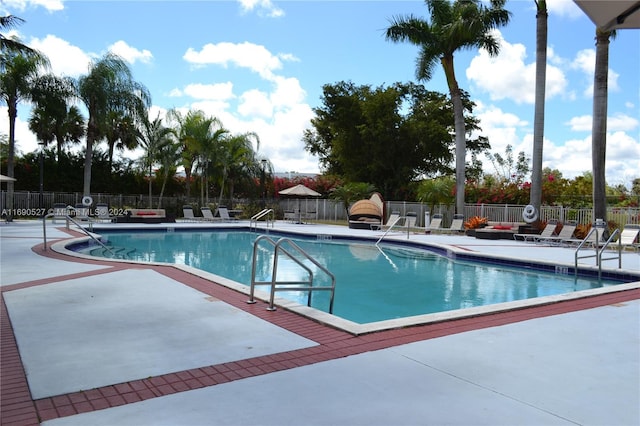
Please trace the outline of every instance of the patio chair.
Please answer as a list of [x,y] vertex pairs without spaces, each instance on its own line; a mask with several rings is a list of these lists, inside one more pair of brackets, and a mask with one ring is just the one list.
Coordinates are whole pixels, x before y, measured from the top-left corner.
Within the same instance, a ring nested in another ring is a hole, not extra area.
[[437,232],[442,231],[442,222],[443,218],[442,214],[434,214],[429,224],[426,228],[427,231],[433,232]]
[[90,207],[85,205],[81,203],[79,203],[75,205],[75,219],[82,221],[90,221],[90,216],[89,218],[90,211]]
[[202,219],[205,221],[215,221],[216,219],[213,214],[213,213],[209,207],[203,207],[199,210],[201,210],[203,217]]
[[95,214],[95,219],[96,221],[105,222],[112,222],[114,218],[114,217],[110,215],[109,208],[107,204],[103,203],[98,203],[97,205],[96,203]]
[[55,203],[52,208],[52,212],[54,215],[52,219],[52,223],[56,223],[60,220],[61,220],[66,223],[66,217],[69,213],[67,207],[67,205],[63,203]]
[[464,231],[464,216],[461,214],[455,214],[450,227],[444,230],[445,232],[450,233],[463,233]]
[[630,248],[633,250],[638,251],[640,250],[640,243],[638,240],[640,233],[640,225],[625,225],[621,232],[619,240],[621,245],[623,249]]
[[230,216],[228,208],[225,206],[219,206],[217,210],[219,216],[222,221],[229,221],[238,220],[237,218],[233,217]]
[[183,205],[183,218],[185,221],[189,221],[194,222],[198,220],[195,216],[193,211],[193,207],[189,205],[185,205],[184,207]]
[[521,241],[528,241],[535,242],[536,239],[553,237],[557,224],[557,220],[550,220],[540,234],[513,234],[514,240]]
[[400,220],[400,212],[398,211],[393,211],[390,215],[385,224],[381,226],[382,231],[383,230],[387,230],[398,224]]
[[563,243],[563,241],[567,241],[571,240],[575,231],[577,224],[573,221],[569,221],[565,223],[560,231],[556,236],[542,237],[539,235],[534,237],[534,241],[537,243],[547,243],[553,245],[559,245]]

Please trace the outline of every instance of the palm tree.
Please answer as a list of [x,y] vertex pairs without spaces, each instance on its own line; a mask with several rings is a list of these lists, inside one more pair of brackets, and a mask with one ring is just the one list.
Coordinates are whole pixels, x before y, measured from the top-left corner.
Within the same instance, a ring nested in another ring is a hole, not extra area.
[[152,208],[152,180],[153,172],[152,167],[159,159],[159,155],[162,149],[167,145],[173,144],[173,129],[166,127],[162,124],[162,120],[159,115],[152,121],[144,120],[139,136],[139,145],[146,151],[142,161],[145,169],[148,175],[149,208]]
[[[118,110],[108,112],[105,122],[103,124],[104,128],[102,132],[107,142],[108,148],[108,158],[109,168],[111,169],[113,162],[113,157],[115,149],[122,151],[126,149],[133,150],[138,146],[138,139],[140,135],[133,117],[124,114]],[[143,124],[144,127],[144,119]]]
[[442,65],[447,81],[454,110],[454,122],[456,149],[456,208],[459,215],[464,213],[466,134],[461,90],[455,77],[454,64],[454,53],[460,49],[483,48],[492,56],[499,54],[499,41],[490,31],[509,22],[510,13],[503,7],[507,0],[490,0],[490,7],[485,6],[480,0],[457,0],[453,2],[446,0],[424,0],[431,16],[430,23],[414,15],[394,17],[386,31],[386,38],[394,42],[409,42],[420,47],[420,51],[417,61],[416,77],[420,80],[430,80],[438,63]]
[[57,141],[57,158],[60,158],[60,153],[67,142],[79,143],[84,134],[84,120],[78,108],[74,106],[69,106],[70,101],[75,96],[76,90],[73,79],[65,77],[59,77],[52,74],[48,74],[37,79],[32,94],[32,100],[34,104],[29,122],[29,127],[36,135],[39,141],[46,145],[53,141]]
[[530,203],[539,213],[542,200],[542,170],[544,135],[545,101],[546,81],[547,45],[547,26],[548,16],[546,4],[546,0],[535,0],[537,8],[536,21],[536,75],[535,98],[534,125],[532,167],[530,198]]
[[[23,43],[16,36],[8,37],[0,33],[0,72],[4,72],[7,64],[11,57],[6,53],[10,52],[24,56],[40,56],[41,54]],[[0,30],[10,29],[15,27],[24,22],[24,20],[18,17],[10,15],[0,17]]]
[[171,135],[171,140],[167,143],[161,146],[157,154],[157,159],[161,167],[163,180],[158,203],[158,209],[160,209],[162,204],[162,200],[169,176],[175,174],[176,170],[176,165],[180,162],[181,156],[181,146],[175,139],[174,133],[172,128]]
[[195,141],[196,149],[198,156],[198,167],[201,172],[201,204],[206,206],[209,202],[209,192],[208,188],[209,178],[209,172],[210,166],[214,166],[218,164],[220,156],[223,150],[223,141],[227,136],[229,131],[223,128],[221,123],[216,117],[209,117],[201,122],[200,135]]
[[[201,122],[205,120],[205,114],[201,111],[190,110],[184,116],[178,109],[172,109],[167,114],[167,118],[174,123],[175,133],[181,146],[182,165],[184,169],[186,180],[186,197],[190,198],[193,168],[198,155],[198,140],[201,132],[200,130],[203,126]],[[205,134],[209,131],[207,128]]]
[[[15,138],[15,124],[17,117],[19,101],[31,101],[33,83],[40,74],[43,68],[49,65],[48,59],[44,56],[40,54],[32,54],[25,57],[20,51],[5,49],[3,43],[2,58],[2,72],[0,72],[0,96],[3,101],[8,106],[9,126],[9,147],[7,161],[7,176],[14,177]],[[13,202],[14,184],[12,180],[7,183],[7,189],[6,206],[9,212],[13,209]],[[8,220],[11,220],[11,215],[8,215]]]
[[222,141],[222,151],[219,159],[219,163],[221,174],[221,179],[219,200],[219,204],[222,204],[227,178],[230,177],[229,182],[229,197],[233,199],[234,180],[240,179],[241,175],[252,174],[252,170],[255,165],[259,163],[256,159],[256,155],[253,147],[252,140],[256,140],[256,147],[259,147],[260,141],[258,135],[252,131],[246,133],[232,136]]
[[608,70],[610,37],[615,36],[615,31],[602,31],[596,27],[596,52],[594,78],[593,113],[592,124],[592,159],[593,181],[593,219],[603,219],[606,224],[607,216],[606,185],[605,173],[606,151],[607,114],[608,104]]
[[90,64],[88,74],[80,77],[78,81],[79,96],[87,108],[89,117],[87,122],[83,193],[89,196],[91,185],[91,170],[93,147],[94,143],[98,142],[104,135],[104,124],[108,118],[109,112],[118,111],[130,116],[137,120],[143,119],[146,115],[146,110],[151,103],[150,94],[145,86],[133,80],[132,73],[124,60],[115,54],[107,53],[103,58]]

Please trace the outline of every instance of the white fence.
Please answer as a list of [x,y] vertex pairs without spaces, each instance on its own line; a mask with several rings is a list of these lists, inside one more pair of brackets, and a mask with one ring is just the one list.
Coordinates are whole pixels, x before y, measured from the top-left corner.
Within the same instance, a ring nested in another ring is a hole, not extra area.
[[[267,204],[280,209],[280,214],[286,210],[299,209],[308,216],[320,221],[346,221],[348,216],[343,203],[328,199],[302,199],[281,198],[267,200]],[[53,193],[23,192],[14,192],[14,211],[35,211],[35,209],[50,208],[56,203],[63,203],[74,206],[82,201],[82,195],[78,193]],[[443,215],[443,227],[449,226],[454,215],[454,205],[442,205],[430,206],[424,203],[395,201],[387,201],[385,204],[386,216],[397,210],[402,216],[410,212],[416,214],[418,226],[424,226],[426,220],[434,214],[438,213]],[[523,222],[522,215],[525,205],[491,204],[469,204],[465,206],[464,217],[469,218],[475,216],[485,217],[494,222]],[[593,223],[595,219],[590,208],[579,209],[559,206],[542,206],[539,216],[544,222],[553,219],[562,222],[569,220],[584,224]],[[112,208],[134,207],[143,208],[149,205],[149,195],[92,194],[94,203],[106,203]],[[640,207],[609,207],[607,219],[614,222],[621,227],[627,224],[640,224]],[[198,204],[199,198],[193,197],[189,199],[172,197],[163,197],[162,207],[175,211],[176,216],[180,215],[184,204]],[[5,212],[6,206],[6,191],[0,192],[0,211]],[[234,200],[233,206],[248,204],[248,200]],[[154,208],[159,203],[156,195],[152,200]]]

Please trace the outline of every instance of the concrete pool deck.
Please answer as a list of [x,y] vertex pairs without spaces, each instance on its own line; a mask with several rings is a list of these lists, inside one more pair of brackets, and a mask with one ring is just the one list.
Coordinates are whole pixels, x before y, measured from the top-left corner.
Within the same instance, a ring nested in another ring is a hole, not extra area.
[[[213,283],[186,270],[160,265],[137,265],[70,258],[42,248],[42,222],[18,222],[0,224],[0,279],[2,294],[0,381],[0,423],[9,425],[130,425],[271,424],[275,425],[554,424],[591,424],[640,425],[640,285],[631,285],[624,291],[486,315],[354,336],[283,309],[267,312],[263,303],[247,306],[245,295]],[[413,235],[409,238],[472,252],[573,266],[574,250],[512,241],[490,241],[451,235]],[[277,222],[275,230],[371,236],[373,232],[321,225],[297,225]],[[624,270],[640,272],[640,254],[627,251],[622,261]],[[51,242],[78,235],[48,224],[47,235]],[[218,225],[181,223],[174,226],[207,227]],[[247,222],[230,225],[247,227]]]

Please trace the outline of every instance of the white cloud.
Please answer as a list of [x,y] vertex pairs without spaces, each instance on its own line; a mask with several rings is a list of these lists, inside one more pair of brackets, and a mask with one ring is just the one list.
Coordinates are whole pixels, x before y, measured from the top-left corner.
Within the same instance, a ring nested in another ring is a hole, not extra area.
[[[607,118],[607,131],[615,132],[618,131],[631,131],[638,128],[640,124],[640,120],[625,114],[618,113]],[[566,123],[572,131],[586,131],[590,132],[592,129],[592,115],[584,115],[582,116],[575,117]]]
[[10,14],[8,10],[21,12],[25,10],[30,7],[42,7],[50,12],[54,12],[59,11],[64,9],[64,4],[62,0],[3,0],[0,4],[0,12],[4,15]]
[[119,56],[131,64],[133,64],[137,61],[144,63],[149,63],[153,60],[153,56],[149,50],[139,50],[135,48],[130,46],[124,41],[120,40],[110,46],[109,47],[109,51]]
[[250,116],[267,117],[271,117],[273,113],[273,105],[270,100],[268,93],[256,89],[252,89],[243,93],[240,97],[241,102],[238,108],[238,112],[245,117]]
[[[583,49],[577,53],[571,64],[570,63],[571,68],[575,69],[583,73],[586,86],[583,92],[584,97],[589,98],[593,97],[594,69],[595,71],[595,59],[596,53],[594,49]],[[619,83],[618,85],[619,73],[609,67],[608,76],[608,90],[611,92],[616,92],[620,90]]]
[[[533,104],[535,100],[535,56],[528,64],[526,48],[523,44],[512,44],[505,41],[499,31],[495,31],[494,35],[500,40],[500,52],[498,56],[490,57],[486,50],[482,49],[471,61],[466,71],[466,75],[469,80],[479,91],[489,93],[491,100],[511,99],[518,104]],[[560,68],[548,63],[546,69],[546,86],[545,95],[547,100],[564,93],[568,83]],[[553,51],[551,51],[551,57],[553,57]]]
[[225,101],[234,98],[233,91],[233,82],[224,82],[226,83],[206,84],[190,84],[183,89],[183,94],[191,97],[197,99],[219,101]]
[[53,74],[76,77],[87,73],[92,56],[86,53],[76,46],[71,45],[69,42],[53,35],[48,35],[43,39],[33,38],[29,44],[33,48],[38,50],[43,53],[49,58],[51,65]]
[[245,68],[257,73],[264,79],[271,80],[274,76],[273,72],[282,68],[282,63],[281,58],[288,60],[292,60],[293,56],[285,54],[279,55],[274,55],[267,49],[263,46],[247,42],[239,43],[222,42],[217,44],[210,43],[203,46],[201,50],[197,52],[194,48],[189,48],[182,58],[188,62],[197,65],[205,65],[209,64],[220,65],[226,68],[231,64],[238,67]]
[[284,11],[276,6],[269,0],[237,0],[240,4],[242,9],[244,13],[250,12],[256,10],[259,16],[264,16],[271,17],[275,18],[284,16]]

